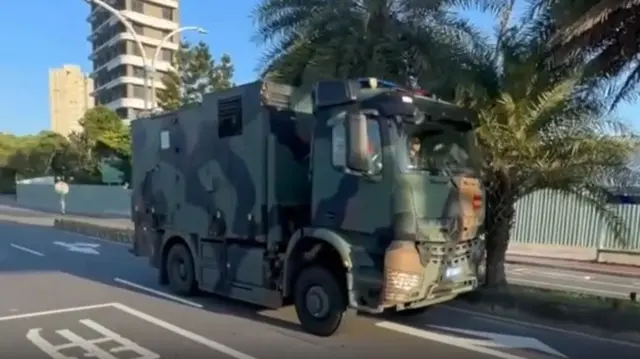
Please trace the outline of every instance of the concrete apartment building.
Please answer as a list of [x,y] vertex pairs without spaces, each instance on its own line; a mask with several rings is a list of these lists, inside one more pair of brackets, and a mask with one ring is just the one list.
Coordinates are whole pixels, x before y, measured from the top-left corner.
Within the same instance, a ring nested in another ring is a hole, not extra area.
[[[143,59],[132,35],[117,18],[94,4],[91,4],[91,13],[88,19],[91,25],[91,34],[88,38],[92,46],[92,52],[89,58],[93,64],[92,76],[95,88],[93,94],[97,104],[103,105],[117,112],[122,119],[135,119],[144,107],[144,74]],[[156,50],[166,35],[179,27],[178,14],[178,0],[111,0],[106,2],[119,11],[131,22],[139,40],[143,43],[145,55],[149,66]],[[155,88],[162,89],[161,77],[171,68],[173,55],[179,46],[179,37],[176,35],[163,45],[156,65]]]
[[50,113],[50,125],[51,131],[67,137],[71,132],[80,130],[79,121],[87,110],[94,106],[94,101],[91,95],[93,88],[93,80],[83,73],[80,67],[75,65],[64,65],[63,68],[49,69],[49,91]]

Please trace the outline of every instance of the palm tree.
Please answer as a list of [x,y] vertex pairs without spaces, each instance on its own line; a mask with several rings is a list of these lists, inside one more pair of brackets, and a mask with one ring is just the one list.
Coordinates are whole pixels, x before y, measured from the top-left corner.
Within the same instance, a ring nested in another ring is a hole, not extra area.
[[634,89],[640,79],[640,62],[637,57],[640,52],[640,40],[637,35],[640,30],[640,0],[588,0],[584,1],[566,0],[562,1],[552,0],[539,0],[538,6],[554,20],[555,25],[559,30],[553,40],[555,53],[564,56],[568,53],[576,52],[588,59],[588,69],[594,76],[602,76],[608,79],[622,76],[623,80],[617,91],[612,107],[616,105],[620,100],[627,99],[635,95]]
[[427,1],[403,0],[303,0],[263,0],[255,11],[255,19],[258,25],[258,40],[271,46],[263,61],[263,75],[296,85],[313,82],[322,77],[379,77],[405,85],[419,85],[432,90],[442,88],[452,89],[463,77],[462,71],[451,71],[452,68],[463,69],[466,59],[468,45],[481,39],[481,35],[465,21],[458,18],[450,11],[451,5],[477,5],[484,9],[494,9],[498,0],[459,1],[455,0]]
[[506,30],[498,47],[498,57],[490,51],[479,52],[476,65],[478,73],[475,83],[459,89],[457,95],[459,104],[476,109],[479,116],[476,138],[484,156],[484,181],[487,187],[486,243],[487,247],[487,286],[500,286],[506,284],[504,262],[517,200],[537,190],[552,189],[575,196],[594,206],[609,224],[618,238],[622,239],[624,227],[618,216],[607,209],[603,186],[606,180],[624,172],[634,146],[634,140],[622,122],[606,117],[607,106],[599,91],[589,86],[590,82],[583,77],[583,68],[577,65],[578,58],[562,62],[551,61],[547,58],[549,33],[535,21],[527,25]]
[[621,236],[622,230],[618,218],[606,210],[601,190],[602,180],[619,171],[625,163],[631,150],[631,143],[627,138],[608,135],[621,130],[621,124],[613,120],[604,120],[605,106],[598,92],[582,79],[581,57],[569,57],[559,63],[547,59],[548,43],[553,33],[547,17],[538,17],[516,29],[507,27],[514,1],[488,2],[482,6],[499,14],[498,41],[491,45],[469,25],[446,12],[449,3],[383,0],[366,2],[333,0],[263,0],[256,13],[262,41],[272,41],[272,51],[265,57],[265,73],[278,79],[295,83],[311,82],[317,78],[375,76],[408,85],[417,84],[436,93],[441,89],[455,89],[455,99],[460,105],[475,109],[480,116],[476,139],[484,155],[483,174],[487,189],[487,285],[505,285],[504,261],[517,199],[539,189],[550,188],[579,196],[599,209]]

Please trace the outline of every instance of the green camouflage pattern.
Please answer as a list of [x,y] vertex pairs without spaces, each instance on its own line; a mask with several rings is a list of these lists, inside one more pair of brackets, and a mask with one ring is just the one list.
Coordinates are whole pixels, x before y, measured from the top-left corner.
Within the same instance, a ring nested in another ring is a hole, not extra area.
[[[180,240],[189,246],[196,262],[196,276],[201,289],[260,304],[277,307],[290,294],[294,278],[304,261],[317,260],[343,270],[350,305],[376,312],[387,306],[382,299],[386,250],[393,241],[412,241],[415,253],[407,254],[419,259],[421,286],[408,300],[407,306],[421,306],[448,299],[477,286],[475,259],[482,245],[479,233],[484,214],[481,209],[468,209],[483,194],[479,182],[471,176],[433,176],[426,174],[404,174],[390,169],[397,165],[393,146],[385,129],[381,126],[382,173],[376,176],[355,175],[334,163],[332,139],[334,126],[345,117],[345,107],[314,109],[310,93],[284,85],[258,81],[228,90],[205,95],[199,104],[132,122],[133,175],[132,218],[135,224],[135,251],[150,257],[151,263],[163,270],[163,258],[170,243]],[[421,106],[436,115],[457,110],[453,105],[430,100]],[[389,90],[362,90],[357,100],[374,102]],[[452,264],[460,268],[460,280],[450,281],[444,279],[445,272]]]

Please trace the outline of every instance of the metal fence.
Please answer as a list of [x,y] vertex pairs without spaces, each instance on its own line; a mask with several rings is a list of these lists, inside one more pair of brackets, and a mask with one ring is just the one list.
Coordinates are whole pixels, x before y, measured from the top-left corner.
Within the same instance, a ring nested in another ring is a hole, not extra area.
[[625,225],[624,241],[616,240],[612,230],[605,222],[600,214],[590,205],[578,197],[550,190],[541,190],[527,196],[518,201],[516,205],[516,219],[511,235],[511,241],[516,243],[554,245],[579,247],[624,252],[640,252],[640,204],[610,204],[609,206],[623,221]]
[[[69,193],[65,197],[66,209],[67,213],[74,214],[80,214],[104,216],[130,216],[130,199],[131,191],[121,186],[93,185],[70,185]],[[41,210],[49,212],[60,212],[60,196],[55,192],[53,184],[30,184],[18,183],[16,187],[16,198],[19,205],[29,208]]]

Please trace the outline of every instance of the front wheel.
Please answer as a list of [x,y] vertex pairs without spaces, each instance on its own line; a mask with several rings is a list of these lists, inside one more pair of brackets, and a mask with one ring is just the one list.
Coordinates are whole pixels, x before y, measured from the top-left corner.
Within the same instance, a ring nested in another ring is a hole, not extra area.
[[344,315],[346,311],[346,303],[340,283],[336,277],[329,271],[322,267],[316,266],[304,269],[297,278],[294,289],[294,303],[297,315],[301,325],[306,332],[316,335],[326,337],[330,336],[336,332],[342,324]]
[[179,295],[188,296],[192,295],[196,292],[197,284],[195,278],[195,270],[193,258],[187,246],[183,244],[174,244],[169,250],[167,257],[165,266],[167,274],[168,284],[171,291]]

